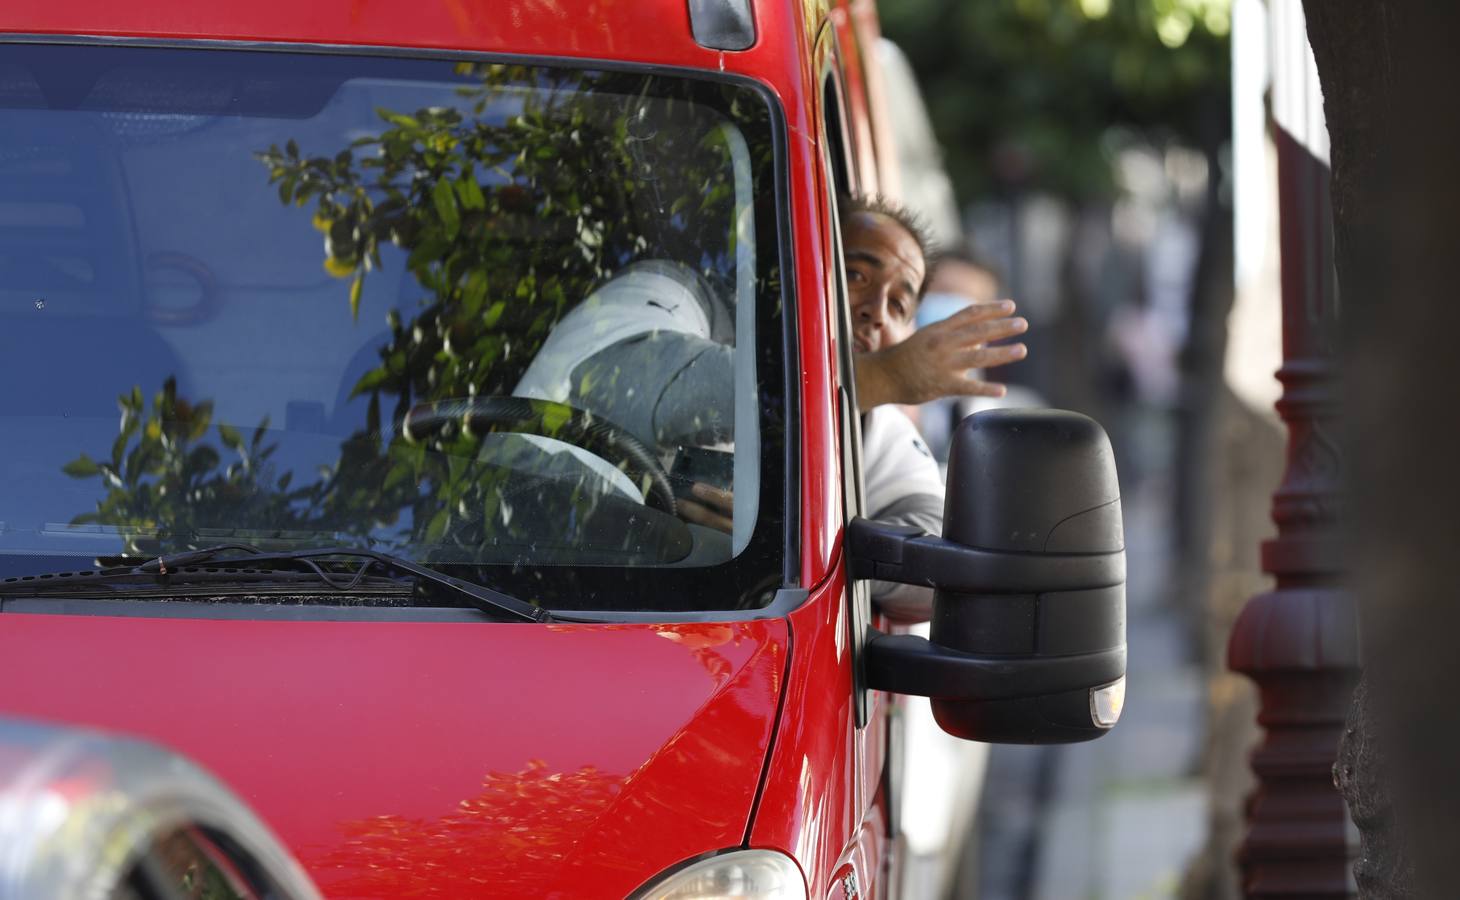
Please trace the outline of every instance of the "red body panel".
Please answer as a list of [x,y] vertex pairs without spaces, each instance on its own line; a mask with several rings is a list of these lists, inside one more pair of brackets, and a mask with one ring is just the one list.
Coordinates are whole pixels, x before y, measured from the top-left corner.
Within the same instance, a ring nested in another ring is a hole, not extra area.
[[865,892],[877,885],[889,845],[885,803],[878,793],[886,738],[886,698],[873,693],[869,723],[862,729],[854,728],[852,652],[845,579],[838,573],[817,591],[808,603],[789,616],[795,647],[787,677],[784,709],[768,763],[766,784],[751,832],[750,846],[785,850],[795,857],[807,875],[811,898],[824,896],[839,886],[838,872],[855,870],[857,882]]
[[[446,49],[653,62],[716,69],[719,52],[700,47],[691,38],[687,3],[670,0],[529,0],[510,4],[477,0],[424,0],[408,3],[361,0],[255,0],[249,3],[190,3],[185,0],[159,0],[144,4],[120,4],[89,0],[60,4],[34,0],[17,0],[4,6],[0,30],[25,33],[299,42],[341,45],[427,47]],[[758,49],[768,58],[793,59],[778,43],[784,28],[762,29]]]
[[785,668],[786,625],[779,619],[726,625],[615,626],[433,623],[214,621],[7,614],[0,618],[0,670],[5,712],[54,721],[95,725],[157,740],[202,762],[263,815],[330,896],[622,897],[657,872],[699,852],[741,844],[758,784]]
[[853,736],[851,651],[842,578],[838,575],[817,591],[810,601],[789,617],[796,645],[786,683],[785,709],[768,764],[768,777],[751,833],[751,846],[782,849],[792,852],[807,875],[811,897],[820,897],[828,890],[830,877],[857,827],[854,806],[856,779]]

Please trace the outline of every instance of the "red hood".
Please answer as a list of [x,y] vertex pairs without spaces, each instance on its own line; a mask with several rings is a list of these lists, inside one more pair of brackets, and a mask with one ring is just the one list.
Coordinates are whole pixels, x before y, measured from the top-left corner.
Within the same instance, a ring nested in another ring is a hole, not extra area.
[[145,736],[193,757],[228,783],[279,833],[327,894],[345,897],[457,896],[548,897],[583,893],[623,896],[658,871],[685,858],[743,842],[776,711],[787,648],[786,623],[776,620],[714,625],[529,625],[525,624],[231,621],[0,614],[0,712],[85,724]]

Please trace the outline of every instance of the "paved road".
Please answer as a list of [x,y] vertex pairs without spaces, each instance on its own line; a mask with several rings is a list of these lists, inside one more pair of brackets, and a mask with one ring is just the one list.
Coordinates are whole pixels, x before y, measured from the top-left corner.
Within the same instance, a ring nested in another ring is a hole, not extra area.
[[1203,723],[1203,682],[1181,606],[1168,590],[1169,534],[1163,485],[1149,483],[1128,496],[1125,506],[1128,560],[1128,694],[1122,720],[1112,733],[1092,743],[1050,747],[995,747],[989,761],[976,850],[961,885],[960,896],[991,900],[1146,900],[1173,896],[1184,868],[1205,837],[1206,807],[1198,772]]

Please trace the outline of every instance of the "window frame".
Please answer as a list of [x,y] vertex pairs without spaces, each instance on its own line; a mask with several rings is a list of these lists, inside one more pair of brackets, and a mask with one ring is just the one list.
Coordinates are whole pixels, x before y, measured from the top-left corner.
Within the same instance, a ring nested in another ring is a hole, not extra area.
[[[759,329],[758,344],[764,348],[776,341],[779,334],[781,429],[778,473],[762,471],[762,485],[778,477],[783,484],[780,512],[782,521],[777,583],[764,606],[697,610],[573,609],[563,611],[577,620],[612,622],[650,621],[661,622],[739,621],[783,616],[803,604],[809,593],[800,584],[801,545],[800,524],[802,470],[801,463],[798,329],[795,316],[797,292],[790,203],[788,126],[785,109],[775,92],[759,80],[743,74],[687,67],[587,58],[445,49],[320,43],[31,34],[0,34],[0,47],[15,44],[173,49],[195,51],[223,50],[294,55],[315,54],[557,67],[693,80],[750,90],[767,106],[772,154],[770,177],[774,191],[775,232],[764,240],[775,249],[773,265],[779,270],[779,325],[772,330]],[[407,608],[239,603],[178,604],[141,600],[94,600],[70,597],[63,605],[48,598],[0,598],[0,612],[13,611],[69,613],[191,618],[206,610],[208,617],[299,620],[482,621],[480,612],[450,607],[417,607]],[[762,398],[762,461],[769,459],[764,425],[768,422]],[[668,567],[634,567],[650,571]]]
[[[839,384],[837,398],[842,467],[843,509],[842,533],[854,517],[866,514],[861,417],[856,396],[852,340],[853,334],[838,197],[858,191],[862,185],[853,181],[859,171],[846,122],[845,87],[841,79],[841,61],[833,30],[827,27],[822,34],[824,60],[818,77],[819,127],[823,135],[823,155],[829,180],[826,202],[833,257],[831,263],[834,275],[833,324],[837,334]],[[871,586],[866,579],[853,579],[848,575],[845,589],[849,620],[855,723],[859,730],[870,724],[868,694],[863,654],[872,617]],[[835,149],[840,149],[843,167],[839,172]]]

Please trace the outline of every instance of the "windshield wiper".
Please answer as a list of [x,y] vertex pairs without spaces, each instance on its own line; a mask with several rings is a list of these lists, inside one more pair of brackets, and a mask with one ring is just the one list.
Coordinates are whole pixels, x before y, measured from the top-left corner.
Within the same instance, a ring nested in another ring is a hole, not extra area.
[[[493,614],[505,614],[526,621],[543,623],[554,619],[548,611],[488,587],[458,579],[412,561],[376,551],[344,547],[320,548],[288,552],[260,551],[248,545],[228,544],[164,555],[135,566],[0,579],[0,596],[33,594],[91,586],[128,585],[141,581],[144,585],[165,586],[174,579],[187,583],[269,579],[283,577],[292,580],[320,581],[337,590],[346,592],[362,585],[369,569],[378,567],[450,589],[479,610]],[[319,562],[342,559],[365,559],[359,568],[351,572],[330,572]],[[305,571],[274,568],[301,565]],[[229,551],[244,551],[243,555],[220,556]],[[205,569],[190,569],[204,562],[211,564]]]

